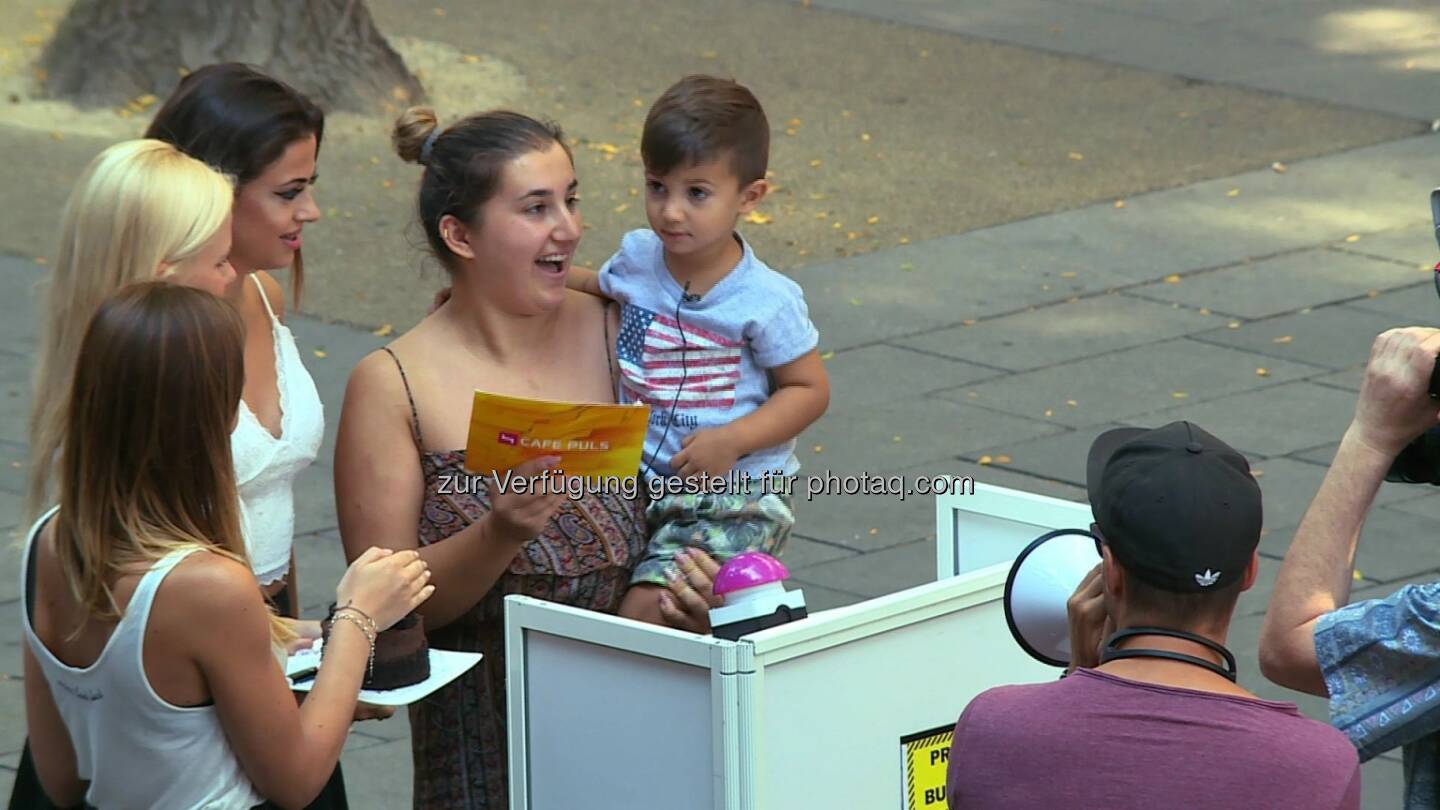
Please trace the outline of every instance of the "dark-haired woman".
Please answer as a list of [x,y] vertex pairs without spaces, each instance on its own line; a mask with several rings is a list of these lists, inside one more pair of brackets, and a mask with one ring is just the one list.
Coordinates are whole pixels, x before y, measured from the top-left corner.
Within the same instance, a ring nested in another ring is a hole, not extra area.
[[[574,167],[558,128],[509,111],[473,115],[441,131],[433,110],[414,107],[397,121],[393,140],[402,159],[425,166],[419,192],[419,217],[431,250],[450,276],[451,296],[435,312],[383,350],[364,358],[351,375],[342,412],[334,467],[341,534],[350,558],[371,545],[418,549],[435,574],[436,596],[422,608],[431,642],[438,647],[483,652],[480,665],[410,709],[416,808],[508,808],[503,598],[514,592],[613,614],[645,545],[643,504],[617,492],[588,494],[574,502],[559,494],[493,493],[483,480],[459,494],[445,482],[465,475],[465,448],[473,390],[574,402],[615,402],[616,384],[609,349],[616,327],[601,299],[565,289],[566,274],[581,235]],[[696,568],[686,592],[690,615],[703,614],[707,575]],[[556,459],[541,458],[515,468],[519,475],[535,475]]]
[[59,502],[30,529],[22,562],[25,583],[22,604],[26,714],[37,772],[47,794],[61,804],[114,808],[206,808],[220,810],[303,805],[318,793],[338,760],[377,633],[393,625],[434,592],[426,566],[416,553],[370,548],[346,571],[335,591],[337,605],[323,667],[306,702],[297,708],[282,670],[291,625],[270,613],[253,578],[242,537],[229,439],[243,388],[243,327],[234,309],[207,292],[153,281],[124,289],[101,305],[86,330],[65,402],[66,439],[57,468]]

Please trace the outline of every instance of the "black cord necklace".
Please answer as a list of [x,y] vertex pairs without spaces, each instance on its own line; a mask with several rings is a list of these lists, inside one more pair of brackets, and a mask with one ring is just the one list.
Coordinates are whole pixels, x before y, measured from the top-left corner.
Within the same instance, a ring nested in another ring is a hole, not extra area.
[[[1154,658],[1178,661],[1207,669],[1234,683],[1238,677],[1235,658],[1227,648],[1207,638],[1183,631],[1154,627],[1132,627],[1117,632],[1106,640],[1100,659],[1101,664],[1115,660],[1141,658]],[[1219,654],[1227,666],[1222,666],[1202,658],[1172,651],[1141,648],[1131,648],[1121,649],[1116,646],[1119,642],[1137,636],[1162,636],[1180,639],[1201,645]]]

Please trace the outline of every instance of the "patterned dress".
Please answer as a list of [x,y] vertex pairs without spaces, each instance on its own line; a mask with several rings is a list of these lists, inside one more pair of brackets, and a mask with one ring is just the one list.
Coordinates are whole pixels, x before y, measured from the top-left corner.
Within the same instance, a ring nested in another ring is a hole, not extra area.
[[[493,588],[468,612],[444,627],[426,633],[436,648],[483,653],[478,666],[409,709],[414,767],[414,807],[430,809],[505,810],[509,807],[503,599],[508,594],[522,594],[563,604],[610,613],[617,611],[636,562],[645,550],[644,503],[605,492],[565,501],[539,537],[525,544]],[[421,547],[441,542],[480,519],[491,507],[485,483],[464,470],[465,451],[425,451],[413,398],[406,382],[412,413],[412,428],[421,459],[425,492],[417,533]],[[446,479],[467,481],[466,487],[441,487]]]

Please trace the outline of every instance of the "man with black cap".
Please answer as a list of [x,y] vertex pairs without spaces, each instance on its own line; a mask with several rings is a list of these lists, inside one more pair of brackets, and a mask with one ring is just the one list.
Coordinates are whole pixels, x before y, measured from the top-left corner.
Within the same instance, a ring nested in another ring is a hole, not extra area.
[[1407,584],[1388,596],[1349,604],[1356,550],[1366,516],[1391,465],[1410,441],[1437,424],[1437,402],[1428,395],[1440,348],[1440,330],[1414,327],[1387,331],[1374,341],[1352,420],[1317,493],[1300,524],[1281,567],[1260,639],[1260,664],[1265,675],[1278,684],[1329,698],[1331,721],[1346,734],[1365,761],[1394,748],[1403,748],[1406,809],[1440,807],[1440,581]]
[[1059,682],[994,688],[976,697],[959,717],[950,754],[948,792],[950,808],[1171,807],[1358,808],[1360,773],[1355,751],[1335,729],[1301,715],[1294,704],[1262,700],[1235,684],[1235,660],[1224,645],[1237,596],[1255,582],[1262,517],[1260,491],[1243,456],[1196,425],[1179,421],[1156,429],[1124,428],[1103,433],[1090,448],[1086,480],[1102,559],[1068,602],[1073,665]]

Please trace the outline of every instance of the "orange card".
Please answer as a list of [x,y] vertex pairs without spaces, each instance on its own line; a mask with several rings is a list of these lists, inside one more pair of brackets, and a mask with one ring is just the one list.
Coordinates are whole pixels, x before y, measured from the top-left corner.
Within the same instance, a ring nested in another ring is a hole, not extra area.
[[475,391],[466,450],[466,470],[478,474],[502,473],[529,459],[547,455],[560,456],[559,469],[568,476],[624,478],[638,476],[650,409],[648,405],[566,403],[506,396]]

